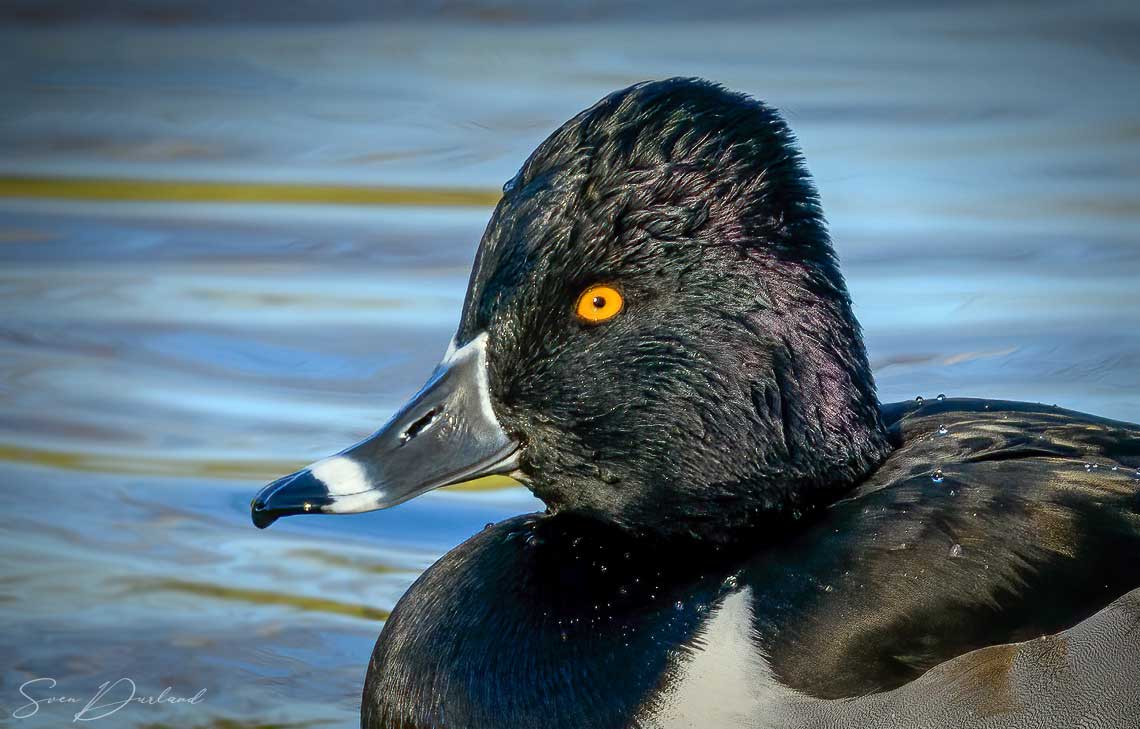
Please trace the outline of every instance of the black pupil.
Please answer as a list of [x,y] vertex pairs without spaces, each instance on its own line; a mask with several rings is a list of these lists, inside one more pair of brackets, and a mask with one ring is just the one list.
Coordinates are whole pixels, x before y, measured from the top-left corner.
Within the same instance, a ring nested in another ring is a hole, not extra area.
[[598,309],[604,308],[606,304],[606,299],[602,296],[595,296],[592,301],[593,306]]

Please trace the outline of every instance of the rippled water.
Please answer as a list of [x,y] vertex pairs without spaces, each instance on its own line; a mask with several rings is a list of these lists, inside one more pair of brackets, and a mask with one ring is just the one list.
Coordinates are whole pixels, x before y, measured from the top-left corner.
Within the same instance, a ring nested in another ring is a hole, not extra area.
[[[625,11],[545,18],[527,3],[487,3],[460,17],[285,24],[225,22],[222,4],[201,6],[206,24],[137,22],[121,26],[5,24],[0,36],[0,255],[0,470],[5,506],[0,526],[1,705],[8,713],[26,704],[18,687],[33,677],[55,677],[55,690],[36,685],[33,694],[90,697],[101,682],[131,677],[142,694],[208,692],[198,706],[129,706],[104,721],[116,726],[354,726],[366,660],[387,611],[420,571],[486,522],[537,507],[526,491],[497,482],[436,493],[380,514],[288,520],[263,533],[248,524],[248,499],[263,481],[345,446],[375,428],[425,378],[453,333],[474,249],[498,188],[550,129],[604,93],[643,78],[696,73],[761,96],[783,110],[798,133],[819,183],[885,400],[947,394],[1020,398],[1140,421],[1140,106],[1136,96],[1138,15],[1124,4],[1070,12],[1059,4],[914,12],[886,4],[858,12],[821,5],[780,12],[735,8],[733,21],[637,23]],[[218,182],[188,202],[134,202],[156,178]],[[274,204],[274,192],[248,196],[251,183],[286,182],[320,203]],[[78,709],[57,703],[12,726],[60,726]],[[104,200],[80,200],[59,178],[99,177]],[[372,205],[335,205],[342,184],[368,185]],[[121,23],[133,18],[130,3],[117,3]]]

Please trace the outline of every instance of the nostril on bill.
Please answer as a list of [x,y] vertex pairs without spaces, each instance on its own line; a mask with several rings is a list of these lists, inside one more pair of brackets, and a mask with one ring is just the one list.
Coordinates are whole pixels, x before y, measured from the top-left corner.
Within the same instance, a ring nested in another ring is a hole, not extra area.
[[401,446],[415,438],[433,422],[438,414],[437,410],[433,408],[424,415],[409,426],[401,436]]

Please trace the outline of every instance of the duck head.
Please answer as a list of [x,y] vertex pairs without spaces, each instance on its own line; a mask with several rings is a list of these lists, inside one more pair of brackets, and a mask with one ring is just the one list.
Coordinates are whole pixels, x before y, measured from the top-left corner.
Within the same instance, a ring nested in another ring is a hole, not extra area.
[[646,82],[614,93],[570,120],[543,142],[506,186],[479,246],[457,333],[444,359],[423,388],[375,436],[266,487],[253,501],[253,521],[262,528],[283,514],[363,512],[394,505],[428,490],[493,473],[507,473],[527,485],[553,511],[585,515],[643,534],[725,540],[743,527],[783,518],[832,500],[878,464],[889,450],[859,329],[829,239],[815,189],[790,131],[776,112],[755,100],[697,79]]

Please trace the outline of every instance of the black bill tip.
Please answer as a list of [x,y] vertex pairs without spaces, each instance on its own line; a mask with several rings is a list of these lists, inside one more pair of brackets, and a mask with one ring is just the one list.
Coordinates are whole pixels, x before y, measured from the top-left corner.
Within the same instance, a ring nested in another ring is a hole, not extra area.
[[258,497],[251,500],[251,519],[254,525],[259,529],[263,529],[269,526],[279,518],[279,514],[275,513],[267,508],[265,501]]
[[264,529],[283,516],[307,513],[318,513],[331,502],[326,486],[307,469],[277,480],[263,488],[251,502],[251,520],[257,528]]

